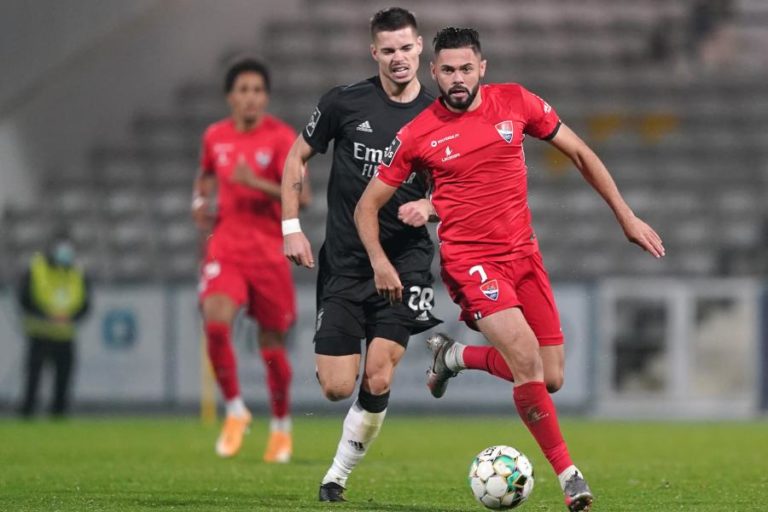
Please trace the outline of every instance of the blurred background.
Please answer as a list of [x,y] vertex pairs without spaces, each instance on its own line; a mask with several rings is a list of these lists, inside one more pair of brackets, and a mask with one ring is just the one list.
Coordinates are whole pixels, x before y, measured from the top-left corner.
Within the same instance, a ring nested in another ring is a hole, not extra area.
[[[606,162],[630,205],[663,235],[668,255],[659,262],[627,242],[608,208],[571,165],[545,144],[530,139],[526,147],[534,225],[555,287],[567,341],[566,385],[555,397],[560,407],[575,413],[611,417],[745,418],[768,411],[768,337],[765,325],[768,250],[768,3],[761,0],[504,0],[398,1],[417,15],[426,46],[420,75],[429,88],[430,41],[436,30],[449,24],[479,29],[489,67],[487,81],[519,82],[546,99]],[[93,283],[93,305],[79,336],[73,411],[144,412],[167,410],[193,414],[214,386],[205,379],[196,298],[199,239],[188,212],[203,128],[227,114],[222,91],[223,71],[234,56],[251,55],[265,59],[274,75],[270,110],[300,131],[321,94],[333,85],[354,82],[377,73],[369,54],[368,20],[375,11],[390,4],[365,0],[132,0],[4,1],[0,5],[0,300],[0,412],[13,413],[21,391],[24,345],[14,288],[33,252],[44,247],[55,225],[67,224]],[[423,387],[429,357],[421,337],[415,337],[397,375],[392,404],[401,410],[475,412],[508,410],[510,387],[484,374],[462,375],[438,404]],[[329,409],[315,381],[312,344],[315,272],[295,271],[300,316],[291,338],[296,409],[307,412]],[[237,332],[244,395],[256,411],[266,410],[266,396],[253,325],[241,319]],[[314,158],[310,170],[316,201],[301,217],[316,251],[323,238],[329,158]],[[456,320],[458,313],[438,281],[438,310],[448,332],[471,343],[482,341]]]

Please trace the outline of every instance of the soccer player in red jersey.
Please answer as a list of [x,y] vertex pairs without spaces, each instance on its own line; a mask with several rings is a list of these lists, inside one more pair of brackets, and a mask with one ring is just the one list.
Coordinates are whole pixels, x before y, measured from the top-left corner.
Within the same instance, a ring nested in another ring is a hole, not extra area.
[[[441,30],[434,39],[435,60],[430,68],[442,96],[400,131],[384,155],[377,178],[372,180],[357,206],[355,218],[361,238],[369,254],[379,292],[396,300],[403,293],[399,277],[379,243],[378,212],[415,166],[427,170],[434,183],[432,203],[441,221],[439,229],[442,277],[454,301],[461,307],[464,321],[480,330],[495,348],[490,349],[505,363],[492,368],[476,365],[514,383],[514,401],[519,414],[557,474],[569,511],[587,511],[594,498],[582,475],[571,460],[545,381],[547,363],[560,374],[548,376],[552,390],[562,384],[563,338],[549,280],[540,255],[527,204],[526,169],[522,144],[525,134],[546,140],[571,159],[585,178],[610,206],[628,239],[658,258],[665,254],[661,239],[649,225],[637,218],[622,197],[604,164],[577,135],[562,123],[551,105],[518,84],[479,85],[486,68],[476,30],[449,28]],[[442,348],[456,348],[456,344],[444,343]]]
[[[282,253],[280,186],[284,161],[296,135],[291,127],[265,112],[269,100],[270,82],[268,69],[258,61],[246,59],[234,64],[225,75],[225,92],[231,116],[208,126],[203,138],[200,173],[195,182],[192,209],[193,217],[199,229],[208,234],[205,257],[201,272],[199,290],[208,354],[220,389],[226,402],[226,418],[216,445],[217,455],[229,458],[238,452],[251,419],[240,393],[236,362],[231,336],[233,321],[241,306],[259,325],[258,341],[266,370],[266,379],[271,399],[271,434],[264,457],[266,462],[288,462],[292,452],[292,444],[289,393],[291,370],[285,347],[286,332],[296,318],[294,289],[289,265]],[[218,212],[212,212],[211,205],[217,188]],[[301,202],[307,203],[309,196],[305,193]]]

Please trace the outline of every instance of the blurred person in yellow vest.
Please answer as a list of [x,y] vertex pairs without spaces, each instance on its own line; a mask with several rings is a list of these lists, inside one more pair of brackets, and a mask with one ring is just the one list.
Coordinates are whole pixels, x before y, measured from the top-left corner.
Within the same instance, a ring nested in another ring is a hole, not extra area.
[[19,284],[18,295],[23,314],[23,325],[27,341],[27,350],[24,380],[24,393],[19,412],[23,417],[31,417],[35,410],[41,373],[45,365],[52,364],[55,369],[50,413],[55,417],[61,417],[67,413],[72,372],[74,367],[77,325],[88,312],[90,289],[84,270],[75,262],[75,248],[66,230],[58,229],[51,238],[45,252],[37,252],[32,257],[30,263]]

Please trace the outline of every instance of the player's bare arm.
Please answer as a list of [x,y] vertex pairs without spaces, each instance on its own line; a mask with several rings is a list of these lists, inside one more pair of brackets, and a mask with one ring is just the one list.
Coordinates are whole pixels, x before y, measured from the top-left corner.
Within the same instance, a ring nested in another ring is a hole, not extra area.
[[438,218],[430,200],[426,198],[415,201],[412,201],[401,205],[398,210],[398,219],[405,224],[414,227],[421,227],[430,222],[436,222]]
[[401,302],[403,287],[396,270],[390,261],[380,243],[379,211],[390,199],[394,194],[397,188],[386,184],[377,178],[373,178],[369,183],[356,207],[354,217],[356,226],[361,240],[368,254],[374,273],[375,284],[379,294],[384,296],[392,303]]
[[562,124],[556,136],[549,142],[570,159],[579,170],[585,179],[601,196],[612,209],[628,240],[638,245],[656,258],[660,258],[666,255],[662,240],[653,228],[635,215],[623,198],[607,168],[590,147],[567,126]]
[[311,185],[306,173],[307,169],[306,163],[302,171],[303,181],[301,185],[301,189],[299,197],[299,205],[300,209],[303,209],[310,205],[312,201],[312,190]]
[[211,199],[215,191],[216,185],[216,179],[214,175],[200,172],[195,180],[193,191],[193,196],[191,206],[191,211],[193,219],[198,229],[204,232],[208,232],[212,227],[215,219],[215,215],[211,210]]
[[300,135],[294,143],[286,158],[280,190],[282,209],[284,244],[284,255],[295,264],[310,268],[314,268],[314,259],[310,242],[301,230],[299,223],[299,211],[303,197],[308,198],[304,185],[306,162],[316,153]]

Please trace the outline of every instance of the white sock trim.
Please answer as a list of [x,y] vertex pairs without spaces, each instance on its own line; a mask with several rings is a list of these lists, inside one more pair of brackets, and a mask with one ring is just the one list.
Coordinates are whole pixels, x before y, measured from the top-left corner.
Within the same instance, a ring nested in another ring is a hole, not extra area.
[[226,401],[226,415],[243,416],[247,416],[249,412],[241,396],[238,396],[230,400]]
[[564,490],[566,481],[570,478],[576,473],[581,474],[581,473],[575,465],[571,465],[558,475],[558,479],[562,490]]
[[292,420],[290,416],[286,415],[285,417],[279,418],[273,417],[270,421],[270,431],[273,432],[279,431],[280,432],[290,433],[292,430]]
[[445,356],[445,363],[449,369],[455,372],[461,371],[466,369],[463,358],[463,352],[466,347],[465,345],[457,342],[446,351]]

